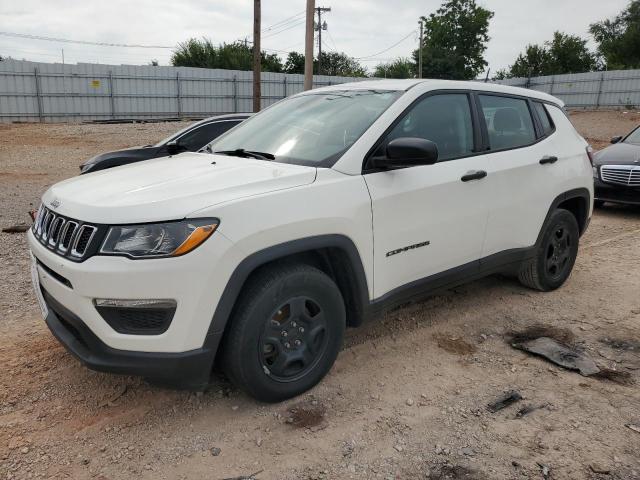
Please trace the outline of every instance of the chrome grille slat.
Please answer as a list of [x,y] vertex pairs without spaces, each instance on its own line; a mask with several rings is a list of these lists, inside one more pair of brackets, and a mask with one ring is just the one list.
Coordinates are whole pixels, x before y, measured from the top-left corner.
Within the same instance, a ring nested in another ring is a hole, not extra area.
[[602,180],[606,182],[630,186],[640,186],[640,166],[630,165],[605,165],[600,168],[601,176]]
[[59,215],[41,204],[36,221],[33,226],[32,230],[35,237],[41,244],[49,248],[59,255],[77,261],[83,260],[90,249],[95,238],[98,228],[97,226],[85,223]]

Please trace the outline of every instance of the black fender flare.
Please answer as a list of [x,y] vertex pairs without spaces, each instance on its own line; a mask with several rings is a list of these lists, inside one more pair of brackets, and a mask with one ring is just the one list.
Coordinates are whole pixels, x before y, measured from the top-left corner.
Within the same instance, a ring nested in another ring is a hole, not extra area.
[[212,318],[203,346],[215,354],[223,335],[226,326],[231,317],[235,305],[245,283],[249,277],[257,268],[270,262],[296,254],[315,251],[328,248],[338,248],[346,254],[353,272],[354,286],[358,301],[363,308],[369,303],[369,295],[368,284],[362,260],[355,244],[349,237],[341,234],[328,234],[298,239],[271,246],[253,253],[240,262],[231,275],[219,300]]
[[575,198],[582,198],[586,203],[584,225],[580,232],[580,236],[586,231],[590,219],[588,215],[592,200],[591,194],[587,188],[582,187],[567,191],[559,195],[552,201],[544,220],[540,228],[539,234],[536,240],[535,246],[539,246],[544,232],[543,229],[551,215],[558,207],[560,205],[566,201]]

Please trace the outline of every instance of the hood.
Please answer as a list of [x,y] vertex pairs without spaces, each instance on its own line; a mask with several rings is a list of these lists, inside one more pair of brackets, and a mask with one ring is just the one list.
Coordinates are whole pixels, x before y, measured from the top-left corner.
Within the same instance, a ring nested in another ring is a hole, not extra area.
[[53,185],[43,196],[43,203],[62,215],[88,222],[110,224],[162,221],[184,218],[190,213],[210,206],[243,198],[312,183],[316,176],[316,168],[258,160],[219,155],[192,153],[184,153],[179,155],[140,162],[121,167],[78,176]]
[[619,143],[607,147],[595,154],[595,164],[599,165],[612,164],[617,164],[624,165],[631,164],[640,166],[640,145],[638,145],[627,143]]

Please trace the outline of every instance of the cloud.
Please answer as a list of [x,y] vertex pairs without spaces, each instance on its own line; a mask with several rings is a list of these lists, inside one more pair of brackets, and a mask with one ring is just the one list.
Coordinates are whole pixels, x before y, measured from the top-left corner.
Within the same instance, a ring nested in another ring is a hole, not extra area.
[[[20,5],[5,3],[0,9],[0,31],[102,42],[159,45],[174,45],[191,37],[207,37],[218,43],[251,37],[253,25],[253,2],[249,0],[183,0],[179,2],[164,0],[112,0],[108,2],[21,0]],[[434,12],[441,4],[441,0],[352,0],[333,4],[328,0],[324,3],[317,1],[317,5],[332,6],[332,11],[324,16],[329,30],[323,33],[323,49],[343,51],[354,57],[364,57],[383,50],[409,34],[415,32],[397,46],[373,59],[364,61],[371,69],[376,63],[399,56],[409,56],[417,46],[418,17]],[[508,66],[528,43],[540,43],[551,38],[553,31],[558,30],[587,37],[589,24],[615,15],[626,6],[628,0],[538,0],[531,2],[512,0],[478,0],[479,4],[495,12],[490,25],[491,40],[485,55],[493,71]],[[169,64],[170,49],[116,48],[11,38],[0,35],[0,54],[37,61],[60,62],[63,48],[67,63],[85,62],[145,64],[157,58],[161,64]],[[277,27],[264,33],[263,47],[268,49],[304,51],[304,16],[300,15]],[[263,0],[263,29],[303,12],[305,8],[305,0]]]

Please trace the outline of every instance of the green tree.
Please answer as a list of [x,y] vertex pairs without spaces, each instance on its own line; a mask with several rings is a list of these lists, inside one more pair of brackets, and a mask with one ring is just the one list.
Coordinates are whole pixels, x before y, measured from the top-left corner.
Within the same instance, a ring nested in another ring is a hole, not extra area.
[[[489,37],[488,33],[489,21],[493,16],[493,12],[481,7],[476,4],[475,0],[448,0],[434,13],[422,18],[424,26],[424,40],[421,46],[423,57],[422,76],[426,78],[459,79],[474,79],[482,72],[487,64],[483,56]],[[414,63],[418,64],[418,49],[413,54]]]
[[400,79],[409,78],[413,78],[417,69],[415,64],[410,58],[398,58],[390,62],[378,64],[374,69],[373,76],[381,78],[396,78]]
[[283,68],[284,73],[293,74],[304,74],[305,58],[303,54],[296,52],[289,52]]
[[159,61],[156,59],[152,59],[149,64],[151,66],[159,66]]
[[586,40],[574,35],[567,34],[556,31],[551,41],[547,41],[542,45],[527,45],[525,52],[519,54],[514,63],[505,71],[498,72],[505,78],[514,77],[529,77],[560,74],[577,73],[596,70],[598,66],[597,58],[595,54],[589,51]]
[[598,45],[598,52],[605,62],[608,69],[631,69],[640,68],[640,0],[632,0],[626,9],[613,19],[609,19],[590,25],[590,31]]
[[[204,38],[200,40],[192,38],[185,42],[180,43],[172,53],[171,62],[173,66],[179,66],[241,70],[252,70],[253,48],[242,42],[226,43],[216,46],[208,39]],[[282,72],[283,66],[281,61],[277,54],[268,54],[263,51],[261,62],[262,70],[270,72]]]
[[322,52],[320,70],[318,68],[318,60],[314,60],[314,71],[316,72],[320,71],[322,75],[339,76],[360,77],[367,76],[367,71],[366,67],[362,66],[358,61],[344,53],[334,52]]

